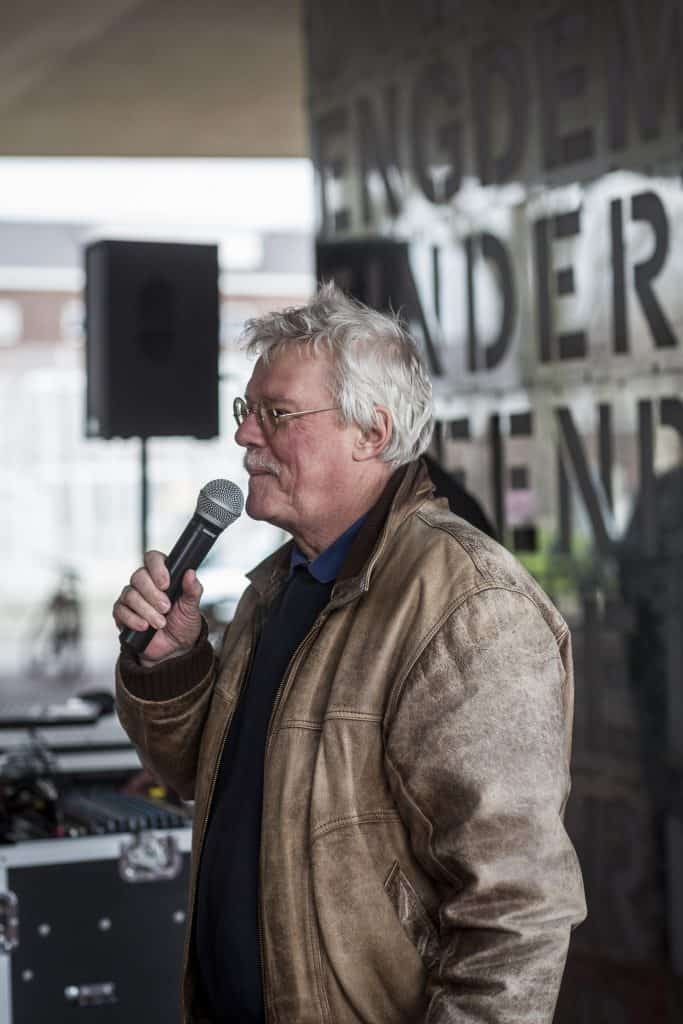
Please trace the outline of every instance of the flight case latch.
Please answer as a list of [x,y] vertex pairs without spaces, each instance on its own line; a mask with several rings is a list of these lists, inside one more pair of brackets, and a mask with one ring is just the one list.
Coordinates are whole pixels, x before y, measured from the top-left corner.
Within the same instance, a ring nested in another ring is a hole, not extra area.
[[0,892],[0,952],[11,953],[19,946],[19,930],[18,899],[12,891]]

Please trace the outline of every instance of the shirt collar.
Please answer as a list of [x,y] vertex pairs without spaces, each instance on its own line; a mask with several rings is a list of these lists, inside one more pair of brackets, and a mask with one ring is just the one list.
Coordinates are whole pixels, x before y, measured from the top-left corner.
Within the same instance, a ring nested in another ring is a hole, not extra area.
[[335,580],[344,561],[351,544],[366,519],[367,513],[358,519],[327,548],[310,562],[295,542],[292,549],[289,574],[290,578],[296,568],[300,565],[305,566],[313,577],[319,582],[326,583]]

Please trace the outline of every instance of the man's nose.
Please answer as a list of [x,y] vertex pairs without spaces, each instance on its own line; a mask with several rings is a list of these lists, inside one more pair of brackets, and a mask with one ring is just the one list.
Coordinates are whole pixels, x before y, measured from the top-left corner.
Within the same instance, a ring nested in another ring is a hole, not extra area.
[[263,430],[260,424],[259,418],[254,411],[251,411],[237,428],[234,437],[237,444],[244,447],[251,445],[264,446],[266,442]]

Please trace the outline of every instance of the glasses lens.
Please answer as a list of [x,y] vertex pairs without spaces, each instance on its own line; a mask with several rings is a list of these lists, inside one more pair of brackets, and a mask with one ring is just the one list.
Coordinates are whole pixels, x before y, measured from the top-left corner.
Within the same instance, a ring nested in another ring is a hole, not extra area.
[[269,407],[261,405],[259,408],[260,416],[260,421],[265,432],[269,433],[273,433],[277,427],[278,422],[277,417],[273,409]]
[[264,432],[271,433],[276,429],[278,422],[277,415],[273,409],[258,403],[249,405],[243,398],[239,397],[234,399],[233,404],[233,415],[239,427],[244,423],[252,411],[256,414],[260,427]]
[[233,406],[233,411],[235,419],[239,427],[244,422],[248,414],[248,410],[246,404],[243,399],[238,397],[234,399]]

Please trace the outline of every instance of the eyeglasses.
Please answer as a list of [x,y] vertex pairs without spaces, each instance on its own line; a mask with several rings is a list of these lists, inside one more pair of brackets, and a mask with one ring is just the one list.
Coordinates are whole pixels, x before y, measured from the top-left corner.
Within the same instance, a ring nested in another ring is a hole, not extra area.
[[318,408],[294,412],[283,412],[259,402],[249,403],[240,397],[236,397],[233,403],[233,413],[238,427],[242,425],[251,413],[255,414],[262,430],[266,433],[273,434],[281,422],[307,415],[336,410],[338,406]]

